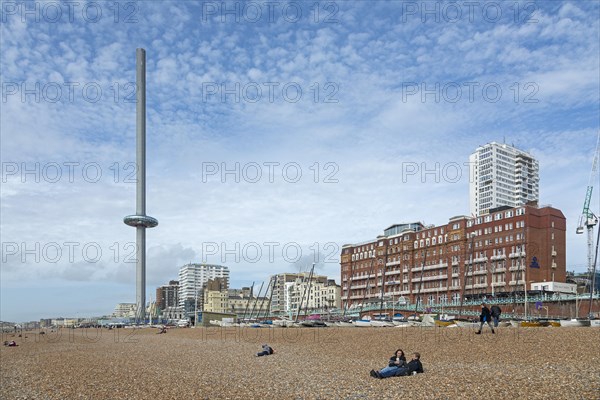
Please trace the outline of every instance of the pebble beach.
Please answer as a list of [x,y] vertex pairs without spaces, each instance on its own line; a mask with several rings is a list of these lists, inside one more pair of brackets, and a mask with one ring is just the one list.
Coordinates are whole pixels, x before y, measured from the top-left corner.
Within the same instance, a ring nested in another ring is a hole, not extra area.
[[[477,336],[472,329],[431,327],[389,328],[217,328],[170,328],[166,334],[156,334],[157,329],[65,329],[40,335],[39,331],[23,332],[21,336],[3,333],[2,340],[16,340],[18,347],[0,347],[1,399],[389,399],[479,399],[488,397],[498,399],[600,399],[600,328],[503,328],[494,335],[488,330]],[[418,350],[425,369],[425,374],[379,380],[369,376],[369,370],[382,368],[397,348],[402,348],[407,355]],[[264,343],[271,345],[277,353],[266,357],[254,357]]]

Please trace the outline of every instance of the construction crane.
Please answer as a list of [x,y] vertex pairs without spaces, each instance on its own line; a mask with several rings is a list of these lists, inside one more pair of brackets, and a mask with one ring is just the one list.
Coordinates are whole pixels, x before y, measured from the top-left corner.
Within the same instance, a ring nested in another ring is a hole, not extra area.
[[[594,274],[594,254],[593,243],[594,239],[593,235],[594,227],[598,222],[598,218],[590,209],[590,204],[592,196],[593,187],[598,171],[598,162],[600,147],[600,132],[599,132],[592,165],[592,169],[589,180],[586,193],[583,209],[576,232],[578,234],[583,234],[584,228],[587,230],[588,264],[588,271],[590,274]],[[593,288],[591,288],[591,292],[593,292]]]

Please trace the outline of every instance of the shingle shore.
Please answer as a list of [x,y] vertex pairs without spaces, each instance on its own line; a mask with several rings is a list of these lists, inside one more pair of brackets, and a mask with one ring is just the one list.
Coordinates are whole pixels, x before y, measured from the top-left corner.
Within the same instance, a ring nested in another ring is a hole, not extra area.
[[[2,340],[16,340],[19,347],[0,347],[0,398],[5,399],[294,399],[478,399],[491,397],[497,399],[600,399],[600,328],[506,328],[493,335],[488,331],[476,336],[470,328],[325,328],[319,329],[277,328],[218,328],[172,329],[166,334],[157,335],[155,329],[68,330],[42,335],[32,331],[20,337],[3,334]],[[388,359],[398,347],[407,352],[420,351],[426,374],[378,380],[369,376],[369,369],[386,367]],[[264,342],[277,350],[272,356],[258,358],[254,356]]]

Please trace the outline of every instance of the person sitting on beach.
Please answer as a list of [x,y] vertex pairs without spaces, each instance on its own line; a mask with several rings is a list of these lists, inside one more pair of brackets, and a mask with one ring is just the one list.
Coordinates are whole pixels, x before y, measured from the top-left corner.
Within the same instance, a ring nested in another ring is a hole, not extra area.
[[397,349],[393,356],[390,358],[388,366],[378,371],[372,370],[370,372],[371,377],[384,378],[394,376],[398,369],[406,367],[406,358],[403,351],[401,349]]
[[3,346],[12,347],[18,346],[16,342],[14,341],[5,341]]
[[262,351],[256,354],[257,357],[265,356],[273,354],[276,351],[267,344],[263,344],[262,347]]
[[162,326],[157,333],[158,334],[162,334],[167,333],[167,331],[166,326]]
[[393,374],[386,373],[382,375],[378,371],[374,371],[375,373],[371,375],[377,378],[382,379],[393,376],[404,376],[413,375],[419,373],[424,373],[424,369],[420,360],[420,353],[416,352],[412,354],[412,359],[403,367],[395,369]]
[[495,333],[494,328],[492,324],[491,317],[491,313],[485,302],[483,304],[482,302],[482,307],[480,317],[480,325],[479,330],[475,333],[477,334],[481,334],[484,325],[486,322],[491,329],[492,334],[494,334]]

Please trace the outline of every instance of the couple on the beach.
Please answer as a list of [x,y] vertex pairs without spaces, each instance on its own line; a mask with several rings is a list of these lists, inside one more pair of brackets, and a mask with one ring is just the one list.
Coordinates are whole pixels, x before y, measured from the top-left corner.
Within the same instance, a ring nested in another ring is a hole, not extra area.
[[412,353],[412,359],[408,362],[406,362],[406,358],[402,350],[398,349],[390,359],[388,366],[380,370],[371,370],[370,375],[375,378],[382,379],[394,376],[406,376],[424,372],[423,367],[420,361],[420,354],[417,352]]

